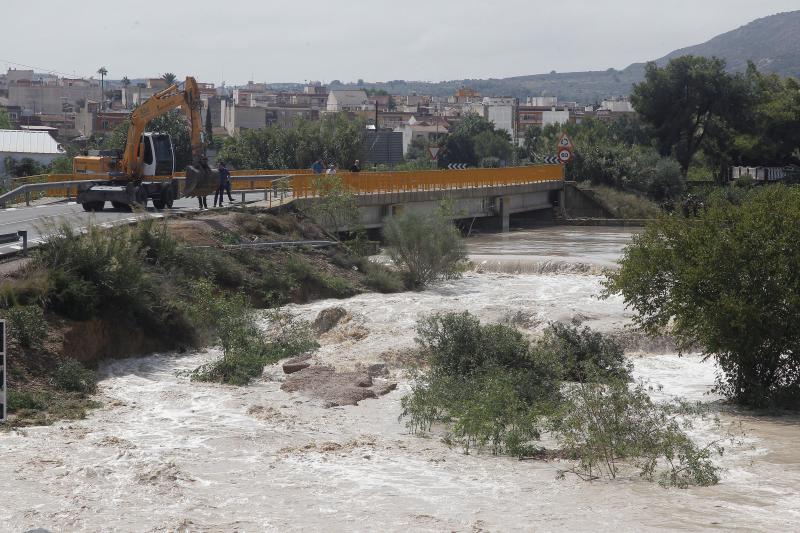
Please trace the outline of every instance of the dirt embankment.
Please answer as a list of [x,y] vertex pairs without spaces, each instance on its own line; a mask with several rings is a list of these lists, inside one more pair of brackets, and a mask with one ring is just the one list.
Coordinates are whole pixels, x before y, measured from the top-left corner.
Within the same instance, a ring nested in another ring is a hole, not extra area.
[[[193,307],[202,307],[203,299],[213,295],[197,294],[195,286],[223,295],[244,294],[253,307],[266,308],[291,303],[303,303],[322,298],[343,298],[370,290],[367,261],[340,244],[317,246],[284,244],[276,247],[271,244],[304,241],[332,241],[331,236],[300,213],[285,208],[275,211],[255,209],[200,212],[166,219],[166,237],[152,245],[152,236],[145,239],[136,268],[143,272],[138,286],[132,288],[117,280],[129,293],[117,302],[107,303],[118,296],[99,279],[117,279],[105,272],[105,278],[86,271],[85,262],[78,268],[61,268],[37,260],[36,251],[32,261],[0,278],[0,313],[21,305],[37,309],[45,324],[43,338],[25,347],[11,329],[8,385],[19,394],[43,394],[47,401],[36,402],[26,397],[24,403],[34,409],[57,399],[58,391],[53,390],[51,373],[66,359],[75,359],[91,369],[102,359],[138,356],[160,351],[183,350],[213,341],[213,324],[197,324]],[[92,312],[81,313],[87,290],[97,295]],[[109,265],[99,261],[91,267],[104,270],[116,267],[112,254]],[[115,234],[112,238],[138,239],[134,230]]]

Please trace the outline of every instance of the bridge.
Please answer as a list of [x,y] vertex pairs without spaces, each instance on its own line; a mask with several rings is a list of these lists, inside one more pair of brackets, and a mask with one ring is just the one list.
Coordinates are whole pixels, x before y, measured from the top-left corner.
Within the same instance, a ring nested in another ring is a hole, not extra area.
[[[484,169],[343,173],[337,174],[345,187],[354,194],[362,225],[366,228],[379,228],[386,218],[405,211],[422,212],[437,209],[446,201],[456,219],[484,219],[496,229],[507,231],[511,215],[523,214],[545,218],[550,216],[555,205],[563,205],[564,186],[563,169],[560,165],[536,165],[532,166]],[[63,219],[80,228],[92,220],[105,225],[132,221],[144,216],[158,216],[197,209],[195,198],[177,199],[173,209],[160,212],[150,207],[146,213],[129,213],[110,209],[95,213],[86,213],[73,202],[79,183],[101,177],[84,174],[58,174],[12,179],[13,190],[0,196],[0,206],[4,207],[15,200],[25,203],[0,210],[0,236],[27,230],[31,245],[36,245],[47,225]],[[269,206],[292,201],[302,206],[318,199],[325,181],[308,171],[304,170],[245,170],[232,172],[232,187],[237,199]],[[0,255],[20,249],[19,242],[0,243]],[[63,198],[67,202],[36,204],[37,196]],[[170,179],[165,176],[152,179]]]
[[[345,173],[340,176],[345,187],[356,194],[356,204],[359,209],[361,225],[366,228],[377,228],[382,226],[386,218],[405,212],[422,213],[437,209],[446,201],[455,219],[493,219],[495,229],[508,231],[511,215],[520,214],[550,218],[554,206],[563,204],[564,177],[562,165],[537,165],[523,167],[509,167],[489,169],[446,170],[374,173]],[[291,187],[295,202],[301,204],[316,201],[319,195],[318,177],[311,175],[293,176]]]

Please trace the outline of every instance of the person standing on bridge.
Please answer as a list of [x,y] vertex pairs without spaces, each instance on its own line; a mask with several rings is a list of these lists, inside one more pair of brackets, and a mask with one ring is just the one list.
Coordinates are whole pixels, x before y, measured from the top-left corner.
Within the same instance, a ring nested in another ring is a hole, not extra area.
[[358,173],[361,169],[360,166],[360,162],[357,158],[354,163],[350,168],[350,172]]
[[230,203],[233,203],[233,199],[231,196],[230,184],[231,180],[230,173],[227,168],[224,161],[220,161],[218,169],[219,175],[219,182],[217,190],[215,191],[214,206],[216,208],[218,199],[219,199],[219,206],[223,207],[223,198],[226,191],[227,191]]
[[324,164],[322,160],[318,158],[312,165],[311,168],[314,174],[322,174],[324,170]]

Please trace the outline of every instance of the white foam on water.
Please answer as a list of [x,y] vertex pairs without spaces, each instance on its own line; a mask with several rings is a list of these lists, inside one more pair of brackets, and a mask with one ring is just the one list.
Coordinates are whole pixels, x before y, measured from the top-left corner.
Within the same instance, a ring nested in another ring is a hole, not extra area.
[[[398,419],[408,383],[401,378],[397,392],[355,406],[327,408],[320,402],[280,391],[282,374],[277,366],[268,368],[264,378],[245,388],[191,382],[185,372],[221,355],[213,349],[185,355],[167,354],[109,362],[102,366],[99,398],[105,405],[84,420],[0,434],[0,531],[18,531],[42,526],[53,530],[120,531],[418,531],[635,531],[697,529],[788,531],[800,524],[800,503],[795,492],[800,483],[800,426],[795,418],[770,419],[725,412],[720,416],[724,427],[741,427],[747,434],[718,461],[726,470],[719,486],[670,491],[635,478],[587,484],[572,477],[556,480],[559,464],[462,453],[443,444],[438,438],[412,436]],[[442,283],[426,291],[389,295],[363,294],[346,300],[328,300],[289,308],[304,318],[313,319],[321,309],[342,305],[352,318],[322,337],[318,359],[343,369],[400,355],[414,347],[414,326],[418,317],[435,312],[468,310],[487,322],[523,317],[528,333],[535,334],[548,320],[568,320],[577,316],[592,327],[611,332],[625,328],[630,318],[619,299],[599,300],[602,276],[584,273],[535,274],[469,273],[460,280]],[[717,398],[706,394],[714,379],[714,364],[695,355],[662,354],[633,355],[636,377],[651,386],[656,399],[682,398],[710,402]],[[721,429],[709,420],[697,422],[691,434],[700,440],[718,438]]]

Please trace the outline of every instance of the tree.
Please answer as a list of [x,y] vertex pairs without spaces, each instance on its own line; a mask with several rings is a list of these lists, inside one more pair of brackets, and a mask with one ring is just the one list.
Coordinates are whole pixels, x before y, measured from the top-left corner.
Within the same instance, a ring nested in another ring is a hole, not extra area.
[[15,160],[11,156],[7,156],[4,161],[5,170],[8,175],[15,177],[20,177],[35,176],[44,174],[45,170],[45,167],[36,161],[30,158],[23,158],[19,160]]
[[121,83],[123,86],[123,87],[127,89],[131,84],[131,83],[130,79],[126,76],[124,76],[121,81]]
[[323,174],[316,177],[314,181],[314,187],[317,192],[317,198],[310,204],[307,214],[319,224],[334,233],[341,231],[354,231],[359,223],[359,213],[355,196],[346,186],[340,176]]
[[[146,127],[146,131],[170,134],[172,141],[175,159],[175,171],[183,171],[192,160],[191,141],[188,122],[180,110],[175,109],[150,121]],[[123,151],[126,143],[130,121],[126,120],[117,126],[101,141],[102,149]]]
[[422,287],[436,280],[456,278],[461,276],[463,262],[466,258],[466,249],[458,230],[442,210],[427,214],[408,212],[388,218],[383,229],[387,252],[397,266],[405,271],[410,285],[414,287]]
[[701,349],[706,357],[715,357],[722,372],[718,379],[717,390],[742,404],[753,406],[785,405],[797,407],[800,402],[800,272],[797,268],[800,257],[800,190],[796,187],[775,186],[749,190],[739,206],[720,196],[712,198],[708,207],[692,219],[677,216],[663,217],[636,237],[624,253],[619,271],[609,275],[606,284],[607,294],[619,294],[636,313],[635,322],[649,334],[671,331],[682,350]]
[[48,172],[54,174],[73,174],[73,161],[72,157],[68,156],[62,156],[53,160],[49,167]]
[[101,110],[105,109],[105,101],[104,80],[105,77],[108,73],[107,69],[102,65],[97,72],[101,77]]
[[162,74],[161,78],[165,81],[166,81],[168,85],[173,85],[178,77],[173,73],[171,72],[167,72],[163,74]]
[[467,113],[452,132],[444,137],[439,143],[442,150],[439,160],[440,167],[445,167],[451,163],[462,163],[472,166],[478,166],[483,159],[494,158],[501,160],[508,160],[513,152],[513,147],[510,142],[510,138],[506,132],[501,130],[496,130],[492,122],[475,113]]
[[0,129],[12,129],[12,125],[10,117],[6,109],[0,107]]
[[747,102],[745,86],[740,76],[732,77],[725,72],[725,63],[722,59],[688,56],[683,56],[672,60],[662,69],[652,62],[646,66],[644,81],[634,86],[631,98],[634,108],[654,129],[654,134],[663,155],[673,155],[679,163],[685,177],[696,153],[713,141],[722,141],[729,132],[728,123],[736,122]]
[[751,95],[752,109],[748,114],[748,126],[736,137],[734,145],[735,159],[740,164],[748,166],[768,165],[777,166],[800,164],[800,130],[797,126],[797,121],[800,114],[800,82],[794,78],[782,78],[775,74],[766,75],[759,72],[754,64],[750,63],[746,75],[746,79]]

